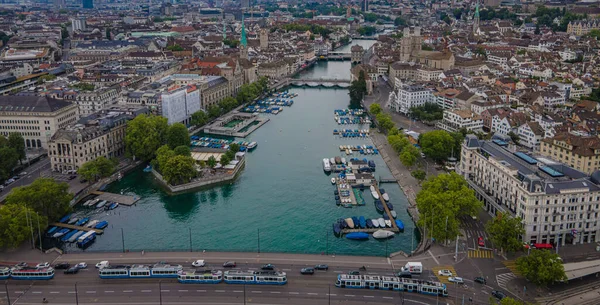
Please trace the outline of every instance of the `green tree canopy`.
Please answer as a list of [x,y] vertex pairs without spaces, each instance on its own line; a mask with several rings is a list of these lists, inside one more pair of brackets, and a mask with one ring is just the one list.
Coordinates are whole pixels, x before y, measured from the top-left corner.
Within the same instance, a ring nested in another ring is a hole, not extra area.
[[529,255],[520,257],[516,261],[517,269],[526,279],[535,284],[541,286],[545,286],[560,281],[566,281],[567,279],[562,262],[559,255],[547,250],[532,249]]
[[172,51],[184,51],[184,48],[179,45],[175,44],[170,46],[169,47],[168,45],[167,50]]
[[162,173],[163,169],[166,165],[169,159],[175,156],[175,152],[167,145],[162,145],[164,146],[159,147],[157,151],[156,152],[156,158],[153,162],[153,168],[161,173]]
[[494,246],[499,248],[503,251],[514,252],[522,249],[523,247],[521,237],[525,232],[520,219],[518,218],[511,217],[507,211],[503,213],[500,213],[490,221],[486,223],[486,231],[489,235]]
[[388,138],[388,142],[396,152],[396,153],[400,154],[404,148],[410,145],[411,145],[410,142],[406,136],[399,134],[395,134],[393,135],[389,135]]
[[377,116],[376,114],[376,119],[378,123],[378,125],[384,132],[388,132],[390,129],[394,128],[394,124],[392,120],[391,115],[387,113],[380,112]]
[[218,162],[214,156],[210,156],[207,160],[207,164],[209,167],[214,168]]
[[409,113],[412,118],[426,122],[430,122],[439,120],[443,119],[443,109],[438,105],[434,103],[427,103],[422,106],[414,107],[410,108]]
[[207,110],[208,112],[209,118],[215,118],[221,115],[222,111],[220,107],[216,105],[210,105]]
[[166,134],[166,139],[167,143],[171,149],[180,146],[190,146],[190,138],[187,127],[181,123],[175,123],[168,127]]
[[86,162],[79,168],[78,173],[88,181],[95,181],[101,178],[108,177],[115,171],[116,163],[102,156],[90,161]]
[[201,110],[198,111],[192,114],[191,119],[191,124],[195,126],[201,126],[205,125],[208,121],[208,117],[207,113]]
[[13,148],[18,155],[19,160],[21,160],[25,159],[26,155],[25,148],[25,141],[21,133],[15,132],[9,134],[8,139],[8,143],[9,147]]
[[351,84],[349,88],[350,101],[350,105],[349,107],[353,109],[357,109],[361,108],[361,104],[363,97],[367,94],[367,90],[365,72],[361,70],[359,73],[359,77],[358,80],[354,80]]
[[371,104],[369,108],[369,112],[373,115],[377,115],[382,112],[382,109],[380,105],[376,103],[372,104]]
[[232,110],[236,107],[238,106],[238,102],[235,98],[231,97],[227,97],[225,98],[219,102],[219,105],[223,111],[223,113],[226,113]]
[[159,116],[141,114],[136,117],[127,123],[126,136],[125,138],[126,150],[128,154],[144,161],[149,161],[153,159],[158,148],[166,142],[166,133],[168,128],[167,119],[163,117]]
[[469,188],[467,183],[462,176],[453,172],[449,174],[441,174],[424,182],[421,190],[416,197],[417,206],[421,216],[418,221],[418,225],[426,229],[426,234],[438,240],[442,240],[454,238],[459,232],[459,217],[466,215],[475,215],[482,205],[480,201],[476,198],[473,190]]
[[[19,156],[17,152],[12,148],[8,146],[0,147],[0,181],[4,181],[8,178],[13,174],[13,169],[18,163]],[[4,138],[1,135],[0,138]]]
[[8,204],[6,205],[0,206],[0,248],[16,248],[32,236],[32,231],[37,234],[38,222],[39,224],[40,230],[44,230],[48,224],[47,218],[40,216],[33,210],[24,205],[12,204]]
[[186,156],[191,156],[191,150],[189,146],[181,145],[183,146],[179,146],[174,149],[174,153],[177,155]]
[[220,162],[222,166],[224,166],[228,165],[231,160],[231,159],[227,154],[223,154],[222,156],[221,154]]
[[411,145],[406,145],[400,154],[400,159],[403,165],[407,167],[412,167],[417,161],[419,156],[419,152],[417,148],[415,146]]
[[23,205],[32,209],[43,217],[47,217],[50,222],[58,219],[70,210],[69,204],[73,197],[68,191],[68,184],[63,182],[57,182],[51,178],[38,178],[33,183],[28,186],[16,187],[9,193],[6,199],[6,204]]
[[411,176],[412,176],[420,182],[421,182],[426,179],[426,175],[425,171],[421,170],[415,170],[411,172]]
[[447,160],[450,155],[455,144],[455,139],[447,132],[443,130],[435,130],[429,132],[423,133],[419,138],[419,143],[425,155],[433,159],[438,162]]
[[195,162],[193,158],[186,156],[176,155],[168,159],[162,170],[162,174],[164,178],[169,184],[174,185],[184,184],[190,182],[193,178],[197,176],[197,172],[194,166]]

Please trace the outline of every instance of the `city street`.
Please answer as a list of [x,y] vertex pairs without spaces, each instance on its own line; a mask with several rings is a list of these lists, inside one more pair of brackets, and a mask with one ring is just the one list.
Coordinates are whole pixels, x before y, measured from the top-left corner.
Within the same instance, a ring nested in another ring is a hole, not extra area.
[[49,171],[50,167],[50,161],[48,158],[44,158],[39,161],[26,168],[23,172],[27,172],[27,175],[20,178],[13,183],[9,185],[4,187],[3,191],[0,194],[0,201],[3,201],[12,188],[31,184],[34,180],[42,176],[45,172]]

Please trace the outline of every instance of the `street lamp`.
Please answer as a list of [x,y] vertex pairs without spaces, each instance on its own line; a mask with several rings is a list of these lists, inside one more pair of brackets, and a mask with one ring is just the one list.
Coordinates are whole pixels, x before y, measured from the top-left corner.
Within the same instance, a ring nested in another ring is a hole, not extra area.
[[9,305],[11,304],[9,293],[7,283],[8,285],[8,281],[5,281],[5,288],[7,299]]

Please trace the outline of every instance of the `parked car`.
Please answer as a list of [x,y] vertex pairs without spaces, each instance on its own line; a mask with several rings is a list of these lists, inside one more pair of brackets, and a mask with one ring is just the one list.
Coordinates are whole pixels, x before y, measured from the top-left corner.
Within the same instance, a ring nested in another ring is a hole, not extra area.
[[316,269],[308,267],[306,268],[302,268],[301,270],[301,274],[314,274],[315,270]]
[[274,270],[275,268],[275,266],[271,264],[266,264],[262,266],[261,269],[264,270]]
[[28,267],[28,264],[25,262],[20,262],[14,266],[18,267],[22,267],[20,268]]
[[102,261],[98,263],[95,266],[95,268],[101,269],[105,268],[109,266],[109,261]]
[[16,175],[11,178],[12,179],[15,181],[19,180],[20,178],[20,176]]
[[400,271],[402,272],[398,272],[397,276],[401,278],[412,278],[412,273],[411,273],[408,271]]
[[75,175],[70,175],[68,179],[71,180],[75,179],[76,178],[78,177]]
[[460,277],[450,277],[449,276],[448,281],[460,284],[464,284],[464,280]]
[[492,296],[493,296],[500,300],[501,300],[507,296],[502,292],[497,290],[494,290],[491,292]]
[[349,275],[360,275],[360,272],[357,270],[353,270],[349,272]]
[[0,185],[0,192],[2,192],[4,188],[4,186],[2,185]]
[[480,236],[478,239],[478,245],[481,247],[485,247],[485,245],[484,238]]
[[193,262],[192,265],[192,266],[197,267],[204,267],[205,265],[205,264],[204,260],[197,260]]
[[54,269],[60,270],[61,269],[68,269],[70,268],[70,264],[68,263],[59,263],[54,266]]
[[77,267],[79,269],[85,269],[87,268],[87,264],[85,262],[81,262],[79,263],[74,267]]
[[22,177],[27,175],[28,173],[26,171],[22,171],[24,172],[19,173],[19,177],[20,175]]
[[38,263],[36,266],[37,269],[47,268],[51,266],[50,265],[48,262],[40,262],[42,263]]
[[72,267],[64,271],[64,274],[77,274],[80,268],[77,267],[77,266],[73,266],[75,267]]
[[236,262],[234,261],[228,261],[224,263],[223,266],[223,267],[228,268],[232,268],[236,267]]
[[438,275],[442,276],[446,276],[449,277],[453,276],[453,274],[450,270],[444,269],[438,271]]
[[13,183],[14,181],[15,183],[15,180],[11,178],[11,179],[6,180],[4,184],[6,186],[7,186]]
[[314,269],[319,270],[328,270],[328,265],[324,264],[318,264],[320,265],[316,265],[314,268]]
[[481,283],[479,284],[484,284],[485,286],[486,282],[486,279],[482,277],[476,277],[474,280],[474,282]]

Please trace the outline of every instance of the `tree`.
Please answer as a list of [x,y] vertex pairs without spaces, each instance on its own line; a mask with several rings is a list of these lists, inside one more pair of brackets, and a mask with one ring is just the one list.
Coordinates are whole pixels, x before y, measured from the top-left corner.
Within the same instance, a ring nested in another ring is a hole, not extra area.
[[[516,300],[510,297],[504,297],[500,302],[499,304],[502,305],[534,305],[533,303]],[[495,305],[495,301],[494,299],[494,303]]]
[[519,144],[520,137],[519,136],[519,135],[511,131],[508,134],[508,135],[515,144]]
[[173,149],[179,146],[190,146],[190,138],[187,127],[181,123],[175,123],[168,127],[166,135],[166,141],[170,148]]
[[102,156],[94,160],[86,162],[79,168],[78,173],[79,174],[89,181],[95,181],[101,178],[108,177],[115,171],[116,163]]
[[376,119],[380,128],[385,132],[389,131],[390,129],[394,128],[394,124],[392,120],[391,115],[387,113],[380,112],[377,116],[376,114]]
[[10,133],[8,139],[8,143],[9,147],[13,148],[17,154],[20,161],[26,158],[25,145],[25,141],[22,136],[21,133],[13,132],[14,133]]
[[189,146],[183,145],[175,148],[174,151],[175,155],[187,156],[191,156],[191,150]]
[[235,157],[235,153],[236,153],[240,151],[240,145],[236,143],[233,143],[229,145],[229,149],[228,150],[234,153],[234,155]]
[[[44,230],[48,226],[48,221],[46,217],[42,217],[33,210],[23,205],[8,204],[0,207],[0,248],[17,248],[22,242],[31,238],[32,233],[37,233],[37,227],[39,222],[40,230]],[[28,225],[28,220],[32,225],[33,226]]]
[[156,158],[153,162],[153,166],[158,172],[162,173],[163,168],[164,168],[169,160],[174,156],[175,156],[175,152],[167,145],[162,145],[164,146],[159,147],[157,151],[156,152]]
[[17,152],[11,147],[6,146],[0,148],[0,180],[3,181],[10,177],[12,175],[14,167],[17,166],[19,157]]
[[23,205],[32,209],[43,217],[47,217],[50,222],[58,219],[70,210],[70,201],[74,198],[72,194],[68,192],[68,184],[63,182],[57,182],[51,178],[38,178],[33,183],[28,186],[16,187],[9,193],[5,200],[7,204]]
[[373,115],[377,115],[382,112],[382,109],[380,105],[375,103],[376,104],[372,104],[369,108],[369,112]]
[[211,119],[214,118],[215,118],[221,115],[221,109],[219,106],[215,105],[210,105],[207,110],[208,110],[208,115]]
[[396,18],[395,17],[394,24],[396,26],[402,26],[406,25],[406,21],[401,17],[400,16]]
[[167,119],[161,116],[158,116],[141,114],[128,122],[127,125],[125,140],[126,148],[127,153],[135,158],[140,159],[147,162],[153,159],[158,148],[165,143],[167,129],[168,129]]
[[407,137],[403,135],[398,134],[396,135],[388,135],[388,142],[397,153],[400,154],[404,148],[410,145],[410,142]]
[[238,102],[235,98],[231,97],[227,97],[225,98],[219,102],[219,106],[223,109],[223,113],[226,113],[232,110],[236,107],[238,106]]
[[207,164],[210,168],[214,168],[218,162],[217,161],[215,157],[214,156],[210,156],[207,160]]
[[404,166],[409,167],[413,166],[416,162],[418,158],[419,154],[417,148],[412,145],[407,145],[402,151],[400,155],[400,160]]
[[425,171],[421,170],[415,170],[411,172],[411,176],[412,176],[419,181],[419,183],[426,179],[426,175]]
[[441,161],[445,161],[450,155],[454,146],[455,140],[449,133],[443,130],[435,130],[422,134],[419,138],[419,142],[424,154],[438,162]]
[[592,37],[596,39],[596,40],[600,39],[600,29],[591,29],[588,34],[589,37]]
[[518,218],[511,217],[508,212],[499,213],[499,214],[490,221],[486,223],[486,231],[489,235],[492,242],[495,247],[499,247],[501,251],[514,252],[523,248],[521,237],[525,232],[520,219]]
[[175,44],[170,46],[169,47],[168,45],[167,50],[176,52],[177,51],[184,51],[184,48],[179,45]]
[[424,228],[429,236],[439,240],[453,239],[459,233],[459,220],[462,216],[471,215],[475,215],[483,204],[477,199],[473,190],[469,188],[467,183],[462,176],[453,172],[449,174],[441,174],[424,182],[421,190],[416,197],[417,206],[421,216],[418,221],[418,225]]
[[423,106],[413,107],[409,109],[409,114],[411,118],[417,119],[422,121],[427,122],[435,121],[443,119],[443,109],[438,105],[434,103],[425,103]]
[[361,70],[359,73],[359,79],[353,81],[349,88],[350,101],[350,105],[349,107],[353,109],[357,109],[361,108],[361,103],[364,97],[367,93],[366,81],[365,72]]
[[170,158],[169,159],[162,170],[163,177],[169,184],[174,185],[184,184],[189,182],[198,174],[194,166],[195,162],[193,158],[186,156],[177,155]]
[[529,281],[540,286],[545,286],[560,281],[566,281],[567,279],[562,262],[559,255],[547,250],[533,249],[529,255],[520,257],[516,261],[517,270]]
[[201,126],[205,125],[208,121],[208,116],[205,111],[200,110],[192,114],[191,119],[191,124],[195,126]]
[[223,167],[224,166],[228,165],[231,160],[229,156],[227,154],[223,154],[222,156],[221,154],[220,163]]

